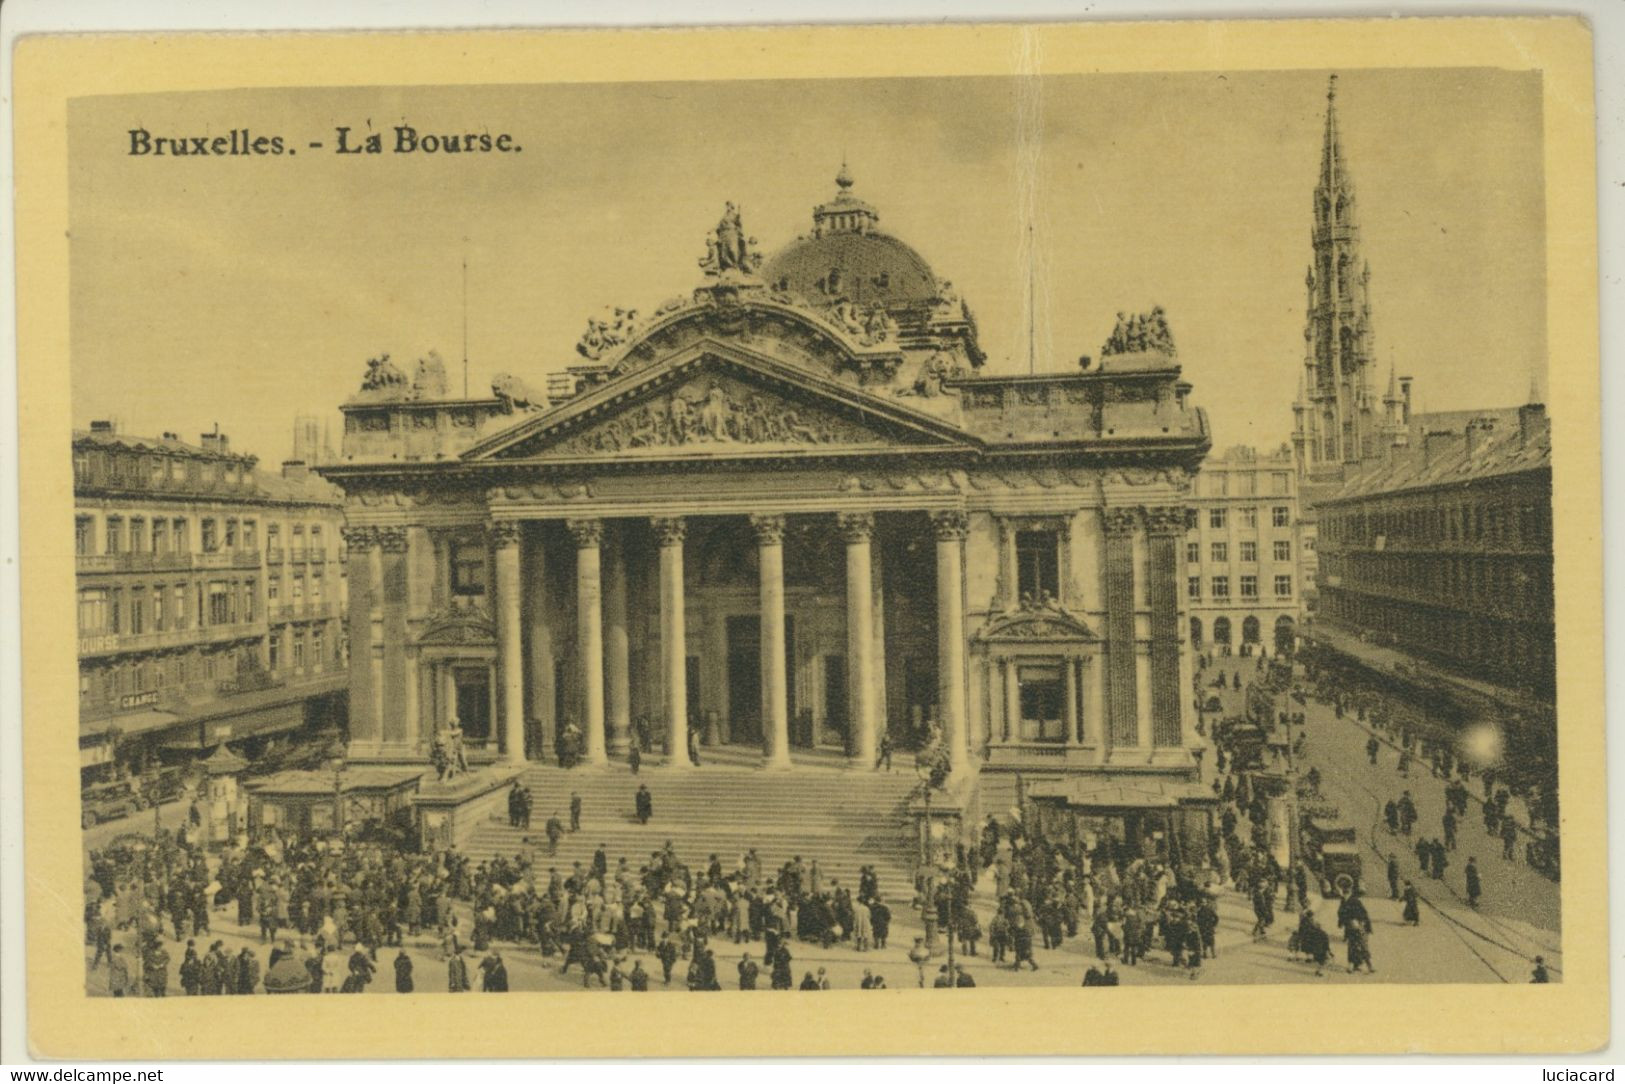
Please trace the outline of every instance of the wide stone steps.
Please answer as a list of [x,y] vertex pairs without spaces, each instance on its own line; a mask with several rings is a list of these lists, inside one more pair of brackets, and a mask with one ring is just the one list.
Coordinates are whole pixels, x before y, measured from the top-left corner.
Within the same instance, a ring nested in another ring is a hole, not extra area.
[[[475,860],[530,852],[539,866],[568,869],[576,860],[587,864],[602,843],[613,865],[623,856],[635,869],[669,841],[690,866],[703,866],[714,853],[729,871],[749,848],[754,848],[765,869],[772,870],[799,855],[808,864],[816,859],[825,878],[855,886],[860,865],[875,866],[885,895],[906,898],[911,889],[912,843],[905,802],[916,783],[912,773],[869,773],[813,764],[788,772],[765,772],[752,761],[737,764],[715,756],[704,766],[680,773],[653,767],[634,777],[623,763],[603,769],[565,770],[533,764],[522,778],[535,797],[529,831],[509,827],[503,813],[479,827],[463,849]],[[562,838],[556,855],[547,855],[546,820],[555,813],[568,825],[570,793],[582,797],[583,828]],[[633,798],[640,782],[650,787],[655,817],[647,826],[636,823]]]

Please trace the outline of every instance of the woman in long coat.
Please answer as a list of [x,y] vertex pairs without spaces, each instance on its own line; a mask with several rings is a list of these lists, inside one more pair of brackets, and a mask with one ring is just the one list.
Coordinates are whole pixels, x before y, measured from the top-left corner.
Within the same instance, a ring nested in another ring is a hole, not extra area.
[[1404,901],[1402,918],[1405,923],[1412,926],[1419,926],[1419,895],[1413,884],[1406,880],[1402,895]]

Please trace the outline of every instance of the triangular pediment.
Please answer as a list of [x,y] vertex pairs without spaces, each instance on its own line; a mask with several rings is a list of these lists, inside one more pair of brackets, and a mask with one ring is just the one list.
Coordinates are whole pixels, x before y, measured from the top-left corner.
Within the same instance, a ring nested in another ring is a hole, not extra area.
[[1012,612],[993,616],[976,635],[978,640],[996,642],[1072,641],[1097,639],[1093,631],[1080,619],[1054,605],[1035,604]]
[[737,458],[781,454],[865,452],[951,448],[975,443],[974,439],[943,420],[891,402],[818,373],[748,353],[729,343],[705,342],[660,363],[613,380],[564,405],[487,439],[464,454],[468,460],[524,460]]
[[495,625],[489,613],[484,608],[473,606],[455,606],[439,610],[428,618],[418,640],[419,646],[469,646],[494,644],[496,635]]

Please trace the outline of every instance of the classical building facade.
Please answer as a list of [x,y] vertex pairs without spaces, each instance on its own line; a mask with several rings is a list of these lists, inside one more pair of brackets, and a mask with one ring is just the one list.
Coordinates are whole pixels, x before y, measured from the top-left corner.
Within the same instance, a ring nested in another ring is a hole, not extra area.
[[341,725],[347,683],[343,640],[344,576],[339,552],[343,513],[337,490],[292,461],[276,474],[256,469],[256,457],[231,451],[227,437],[215,431],[188,445],[171,432],[154,439],[120,433],[112,422],[98,422],[73,437],[81,763],[91,779],[198,753],[222,742],[258,739],[316,724]]
[[508,761],[555,759],[561,734],[580,731],[585,761],[600,764],[641,736],[674,767],[688,766],[688,740],[758,748],[767,767],[788,767],[797,747],[845,752],[855,767],[873,766],[884,733],[901,749],[940,739],[957,773],[980,767],[1188,775],[1193,771],[1188,624],[1181,570],[1191,480],[1210,444],[1205,419],[1189,400],[1160,311],[1120,324],[1101,361],[1028,377],[986,374],[972,311],[911,247],[885,233],[843,169],[834,199],[816,208],[811,232],[763,261],[730,205],[708,242],[701,285],[646,314],[619,308],[589,322],[576,364],[539,395],[505,374],[484,399],[452,398],[434,358],[408,373],[380,357],[347,404],[341,461],[322,471],[345,491],[349,545],[352,757],[415,760],[454,719],[476,751]]
[[1284,446],[1274,454],[1260,454],[1251,447],[1237,446],[1204,462],[1193,497],[1195,513],[1185,544],[1186,591],[1190,613],[1190,640],[1195,649],[1220,655],[1257,653],[1262,646],[1272,652],[1293,647],[1298,627],[1303,576],[1296,467],[1291,449]]

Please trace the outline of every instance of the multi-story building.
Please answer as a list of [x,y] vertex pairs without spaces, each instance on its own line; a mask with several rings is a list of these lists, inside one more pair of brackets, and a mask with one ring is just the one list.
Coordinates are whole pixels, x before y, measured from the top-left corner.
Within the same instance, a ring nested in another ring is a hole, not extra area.
[[1262,455],[1251,447],[1237,446],[1204,462],[1193,497],[1195,514],[1184,543],[1185,588],[1190,615],[1190,641],[1198,652],[1255,654],[1262,645],[1272,652],[1293,646],[1300,614],[1303,563],[1300,551],[1297,477],[1292,449],[1284,446],[1274,453]]
[[1322,604],[1315,635],[1358,655],[1366,644],[1395,649],[1453,679],[1467,679],[1476,687],[1493,686],[1526,699],[1549,704],[1555,697],[1555,643],[1549,422],[1541,404],[1516,408],[1420,415],[1410,445],[1393,448],[1387,462],[1368,465],[1321,503]]
[[587,763],[602,763],[643,732],[684,768],[691,726],[702,742],[757,749],[768,767],[791,769],[792,750],[819,749],[870,769],[883,732],[904,748],[937,736],[957,778],[1071,776],[1121,805],[1120,780],[1190,783],[1196,773],[1188,614],[1180,571],[1191,479],[1211,443],[1159,310],[1122,322],[1097,360],[1030,375],[986,374],[970,309],[912,248],[882,231],[843,170],[835,199],[815,209],[813,230],[759,265],[731,207],[709,242],[706,279],[621,337],[593,320],[580,351],[601,364],[549,389],[550,406],[506,376],[483,398],[451,398],[432,364],[413,377],[377,358],[346,405],[342,461],[321,471],[346,490],[352,598],[351,757],[422,761],[436,733],[457,723],[475,753],[513,763],[556,759],[560,733],[581,733]]
[[345,581],[341,534],[343,514],[334,489],[294,460],[276,474],[256,469],[255,456],[234,452],[218,430],[189,445],[170,432],[155,439],[121,434],[113,423],[101,421],[74,435],[81,762],[89,777],[98,779],[197,754],[223,742],[250,742],[240,748],[257,753],[269,736],[342,723],[346,692]]

